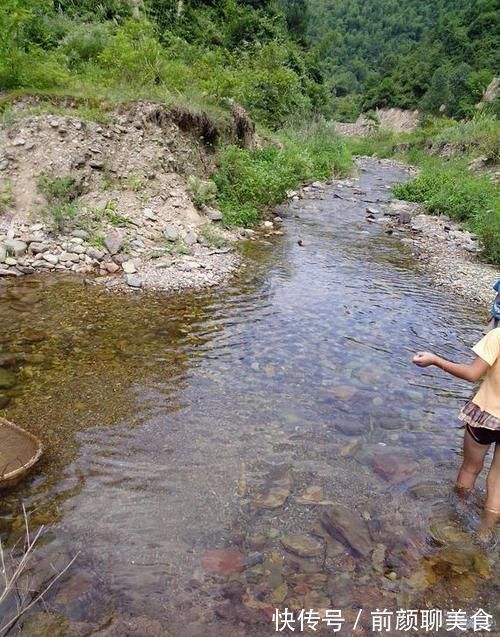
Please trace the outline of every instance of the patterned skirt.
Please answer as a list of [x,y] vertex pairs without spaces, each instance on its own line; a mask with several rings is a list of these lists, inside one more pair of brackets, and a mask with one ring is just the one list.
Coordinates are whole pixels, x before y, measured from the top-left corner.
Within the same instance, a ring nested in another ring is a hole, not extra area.
[[496,417],[488,412],[483,410],[477,405],[469,400],[459,413],[459,419],[472,427],[478,427],[500,432],[500,418]]

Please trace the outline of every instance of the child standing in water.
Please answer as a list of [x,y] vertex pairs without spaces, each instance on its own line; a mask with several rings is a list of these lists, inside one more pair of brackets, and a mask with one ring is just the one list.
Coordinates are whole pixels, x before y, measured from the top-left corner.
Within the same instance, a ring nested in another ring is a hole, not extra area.
[[416,365],[422,367],[433,365],[459,378],[473,382],[485,376],[477,393],[461,410],[459,417],[465,424],[463,461],[456,480],[456,491],[463,497],[467,497],[474,487],[477,477],[483,468],[485,456],[491,444],[495,444],[494,454],[487,478],[487,495],[480,523],[479,533],[481,537],[488,537],[500,515],[500,328],[495,328],[486,334],[472,349],[476,356],[470,363],[454,363],[429,352],[417,352],[412,360]]

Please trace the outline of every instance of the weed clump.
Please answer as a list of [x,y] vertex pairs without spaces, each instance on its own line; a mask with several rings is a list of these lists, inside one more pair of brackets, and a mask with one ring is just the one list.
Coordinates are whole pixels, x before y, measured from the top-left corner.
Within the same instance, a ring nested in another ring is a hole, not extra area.
[[39,176],[37,183],[38,189],[45,197],[47,201],[47,206],[42,210],[42,215],[48,222],[51,226],[53,231],[57,232],[61,232],[73,224],[78,216],[79,210],[77,199],[82,194],[81,185],[72,175],[62,176],[53,176],[44,174]]
[[279,135],[279,145],[269,145],[263,149],[252,151],[233,146],[225,147],[221,153],[219,167],[213,178],[218,190],[217,204],[224,216],[224,221],[230,225],[252,225],[257,222],[262,210],[276,205],[285,199],[287,191],[297,187],[301,182],[347,174],[351,167],[350,155],[344,144],[329,125],[321,121],[304,129],[296,130],[289,128]]

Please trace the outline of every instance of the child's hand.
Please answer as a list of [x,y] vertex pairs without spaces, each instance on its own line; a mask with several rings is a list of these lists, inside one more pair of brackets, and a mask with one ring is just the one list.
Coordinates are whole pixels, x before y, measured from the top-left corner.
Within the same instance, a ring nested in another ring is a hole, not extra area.
[[435,355],[429,352],[417,352],[413,358],[413,363],[421,367],[426,367],[435,364],[436,359]]

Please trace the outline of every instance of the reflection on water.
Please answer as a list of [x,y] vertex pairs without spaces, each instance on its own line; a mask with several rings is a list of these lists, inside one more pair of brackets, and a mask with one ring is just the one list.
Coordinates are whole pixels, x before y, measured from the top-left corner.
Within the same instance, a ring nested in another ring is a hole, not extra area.
[[[433,369],[417,370],[409,364],[414,349],[435,348],[448,357],[459,357],[480,334],[479,316],[419,275],[405,246],[365,220],[366,202],[388,198],[386,185],[405,176],[399,168],[371,161],[363,163],[359,179],[333,186],[283,210],[286,234],[275,241],[246,246],[247,269],[222,290],[171,297],[148,295],[117,297],[73,279],[35,278],[0,285],[0,404],[6,416],[41,437],[48,450],[39,471],[17,491],[5,494],[0,506],[1,537],[12,545],[22,531],[21,498],[29,508],[32,528],[47,523],[48,533],[33,562],[31,574],[38,587],[79,550],[78,560],[47,597],[49,613],[37,611],[24,621],[22,635],[94,634],[259,637],[274,634],[272,608],[342,608],[348,621],[361,608],[463,608],[498,613],[499,562],[474,544],[471,534],[481,507],[480,493],[465,512],[459,509],[450,494],[462,439],[455,414],[472,389]],[[356,634],[371,634],[365,617]]]

